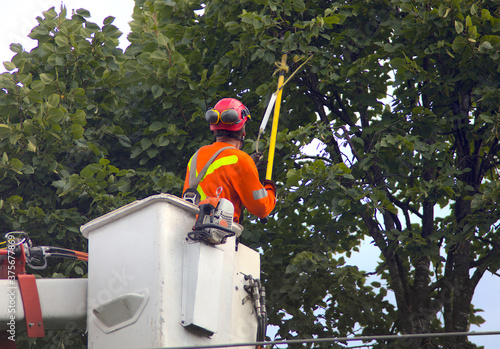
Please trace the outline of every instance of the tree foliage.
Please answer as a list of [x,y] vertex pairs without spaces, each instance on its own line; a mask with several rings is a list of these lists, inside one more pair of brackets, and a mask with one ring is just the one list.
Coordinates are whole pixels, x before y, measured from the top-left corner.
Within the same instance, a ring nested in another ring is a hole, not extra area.
[[[1,181],[0,215],[2,231],[24,229],[38,242],[84,250],[85,242],[78,232],[80,224],[129,202],[161,191],[180,195],[186,162],[198,147],[212,140],[202,114],[220,97],[237,96],[250,108],[253,119],[259,121],[276,86],[278,71],[296,72],[284,88],[274,173],[279,189],[279,201],[274,214],[265,227],[247,216],[244,242],[262,250],[263,275],[268,291],[270,323],[277,326],[280,338],[467,331],[470,325],[482,323],[470,300],[484,272],[496,272],[500,267],[497,199],[500,193],[498,177],[499,149],[500,14],[494,1],[383,0],[325,1],[316,0],[154,1],[136,0],[126,52],[117,48],[120,33],[109,16],[101,27],[89,21],[89,11],[77,10],[69,19],[63,6],[58,14],[53,8],[43,13],[30,35],[39,45],[29,53],[16,44],[10,46],[17,56],[4,64],[8,72],[0,75],[2,112],[0,125]],[[363,241],[370,241],[381,251],[377,269],[364,272],[347,260]],[[396,343],[375,343],[370,346],[460,348],[472,346],[464,336],[445,341],[418,339]],[[53,265],[43,276],[84,274],[84,266],[66,262]],[[249,126],[245,151],[253,151],[257,122]],[[322,146],[315,154],[305,154],[301,148],[316,138]],[[287,67],[277,65],[283,54],[288,54]]]

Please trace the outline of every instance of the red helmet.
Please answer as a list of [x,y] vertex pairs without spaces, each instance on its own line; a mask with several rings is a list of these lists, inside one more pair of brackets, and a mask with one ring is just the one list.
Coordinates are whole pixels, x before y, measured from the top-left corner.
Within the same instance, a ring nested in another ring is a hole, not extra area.
[[210,128],[212,131],[219,130],[238,131],[242,129],[248,119],[250,119],[250,112],[239,100],[232,98],[223,98],[213,108],[208,110],[205,116],[207,121],[210,122]]

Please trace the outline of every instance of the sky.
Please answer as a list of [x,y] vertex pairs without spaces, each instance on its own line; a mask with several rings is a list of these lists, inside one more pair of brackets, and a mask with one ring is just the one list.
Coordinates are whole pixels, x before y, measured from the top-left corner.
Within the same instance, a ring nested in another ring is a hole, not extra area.
[[[9,48],[10,43],[20,43],[29,52],[37,42],[26,37],[37,23],[36,16],[42,16],[42,12],[54,6],[58,13],[61,5],[61,0],[25,0],[9,1],[3,0],[0,16],[0,62],[10,61],[14,54]],[[65,0],[64,3],[70,15],[72,10],[83,8],[89,10],[92,16],[90,20],[101,26],[104,19],[109,16],[115,17],[113,24],[119,28],[124,34],[120,38],[120,47],[124,49],[129,45],[126,38],[129,28],[128,22],[132,19],[134,0]],[[500,331],[500,278],[486,273],[475,292],[472,304],[486,312],[480,314],[487,322],[480,327],[472,326],[470,331]],[[349,260],[349,264],[357,265],[360,270],[373,271],[375,267],[374,262],[378,256],[378,249],[368,242],[362,248],[360,253],[353,253],[353,257]],[[486,349],[497,349],[500,336],[470,336],[470,340],[479,345],[484,345]],[[5,71],[3,65],[0,65],[0,72]]]

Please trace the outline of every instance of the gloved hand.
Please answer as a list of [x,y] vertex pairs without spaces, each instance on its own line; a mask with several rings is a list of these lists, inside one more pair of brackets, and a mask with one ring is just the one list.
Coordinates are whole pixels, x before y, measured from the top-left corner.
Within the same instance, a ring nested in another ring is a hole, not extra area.
[[276,195],[276,184],[271,180],[266,179],[262,181],[263,185],[265,188],[266,189],[272,189],[274,191],[275,197]]
[[256,165],[256,166],[259,173],[260,175],[262,172],[267,170],[267,167],[268,161],[263,159],[263,153],[259,152],[255,152],[255,153],[250,154],[250,156]]
[[263,153],[261,152],[255,152],[251,154],[250,155],[250,156],[254,162],[256,164],[257,164],[259,160],[263,157]]
[[[266,190],[269,189],[273,190],[275,198],[277,196],[276,191],[276,187],[275,183],[271,180],[266,179],[261,182]],[[267,217],[260,219],[261,223],[266,224],[268,221]]]

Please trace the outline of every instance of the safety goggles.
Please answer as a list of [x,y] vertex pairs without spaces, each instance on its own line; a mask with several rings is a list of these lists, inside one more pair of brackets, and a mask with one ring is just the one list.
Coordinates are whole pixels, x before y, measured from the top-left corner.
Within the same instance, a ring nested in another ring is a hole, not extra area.
[[218,110],[214,109],[211,109],[207,111],[205,116],[207,121],[211,123],[209,124],[215,125],[221,122],[225,124],[236,124],[242,121],[240,118],[239,114],[236,110],[232,109],[228,109],[224,111],[221,114]]

